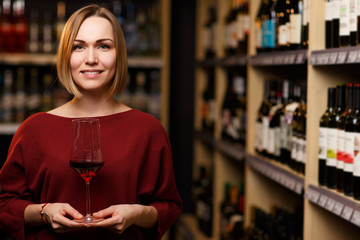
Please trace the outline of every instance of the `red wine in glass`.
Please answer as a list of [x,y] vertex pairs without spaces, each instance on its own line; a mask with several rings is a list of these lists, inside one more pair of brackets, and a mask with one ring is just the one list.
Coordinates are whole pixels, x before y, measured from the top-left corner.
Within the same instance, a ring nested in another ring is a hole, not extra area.
[[94,218],[91,214],[90,203],[90,182],[95,176],[98,170],[102,167],[104,163],[102,157],[101,151],[100,136],[100,124],[98,119],[94,118],[83,118],[72,120],[72,137],[71,152],[70,165],[81,177],[85,181],[86,187],[86,213],[85,217],[81,220],[76,220],[77,222],[88,223],[92,223],[97,222],[103,220]]

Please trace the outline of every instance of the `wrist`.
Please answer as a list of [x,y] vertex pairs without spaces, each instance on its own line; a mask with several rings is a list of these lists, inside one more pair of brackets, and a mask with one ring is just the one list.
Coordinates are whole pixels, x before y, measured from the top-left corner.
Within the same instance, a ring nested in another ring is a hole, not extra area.
[[42,221],[46,224],[48,224],[48,222],[45,217],[45,213],[44,211],[46,206],[47,206],[51,203],[44,203],[41,207],[40,216]]

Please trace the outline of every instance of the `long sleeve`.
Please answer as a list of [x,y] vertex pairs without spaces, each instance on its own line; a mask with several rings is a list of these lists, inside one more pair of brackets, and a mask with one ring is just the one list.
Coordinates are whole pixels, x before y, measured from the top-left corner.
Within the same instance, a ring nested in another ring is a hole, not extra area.
[[22,130],[20,129],[15,135],[10,146],[8,154],[8,158],[0,173],[0,224],[1,228],[6,229],[10,233],[13,238],[18,240],[25,239],[24,214],[25,209],[31,202],[29,201],[30,195],[27,186],[23,162],[22,149],[22,141],[23,137]]
[[158,211],[158,224],[157,222],[158,240],[166,232],[175,221],[181,212],[182,210],[182,201],[178,193],[176,186],[173,167],[171,148],[168,138],[164,130],[161,126],[155,126],[153,129],[153,133],[150,138],[150,142],[147,149],[147,160],[142,169],[144,169],[141,174],[140,185],[145,187],[141,188],[145,191],[147,185],[151,191],[151,195],[143,194],[144,196],[142,200],[146,205],[148,203]]

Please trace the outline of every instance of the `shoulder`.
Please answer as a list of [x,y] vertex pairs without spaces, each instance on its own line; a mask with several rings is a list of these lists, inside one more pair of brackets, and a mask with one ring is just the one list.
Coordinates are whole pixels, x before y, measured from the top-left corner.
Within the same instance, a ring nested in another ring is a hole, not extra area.
[[32,132],[41,130],[45,128],[50,124],[51,124],[51,115],[44,112],[39,112],[29,117],[22,123],[17,131],[17,132],[22,133]]
[[148,129],[150,132],[155,131],[165,131],[163,126],[159,120],[150,114],[148,113],[146,113],[136,109],[133,109],[132,112],[132,117],[131,117],[135,124],[137,124],[139,128],[146,129]]

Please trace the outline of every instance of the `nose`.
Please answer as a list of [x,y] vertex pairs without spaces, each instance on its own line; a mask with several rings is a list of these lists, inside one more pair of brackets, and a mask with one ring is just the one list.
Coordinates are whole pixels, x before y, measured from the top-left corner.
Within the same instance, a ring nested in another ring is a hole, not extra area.
[[98,59],[95,49],[91,48],[89,48],[87,52],[87,57],[86,55],[85,63],[89,65],[94,65],[98,63]]

